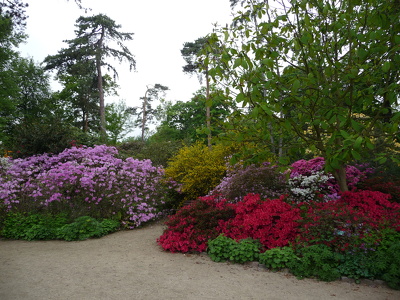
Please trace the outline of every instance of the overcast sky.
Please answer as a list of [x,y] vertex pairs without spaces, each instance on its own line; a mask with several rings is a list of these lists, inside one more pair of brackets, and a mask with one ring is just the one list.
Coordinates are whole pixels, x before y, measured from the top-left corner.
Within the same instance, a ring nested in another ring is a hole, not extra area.
[[[139,98],[144,95],[147,85],[158,83],[170,87],[165,99],[188,101],[191,97],[200,87],[196,76],[190,77],[182,72],[182,67],[185,63],[180,52],[185,42],[191,42],[211,32],[215,23],[223,26],[231,21],[231,12],[228,0],[154,0],[150,1],[140,0],[82,0],[83,5],[93,10],[86,13],[78,8],[73,0],[29,0],[27,27],[27,33],[29,37],[26,44],[19,47],[23,57],[31,57],[37,62],[42,62],[47,55],[55,55],[62,48],[66,48],[67,44],[62,41],[75,38],[75,21],[81,16],[88,16],[100,14],[105,14],[121,26],[120,31],[134,33],[133,40],[125,43],[135,57],[137,64],[137,72],[129,72],[129,66],[115,62],[119,75],[118,83],[120,87],[118,98],[126,101],[129,106],[138,106],[140,102]],[[108,103],[119,99],[105,99]]]

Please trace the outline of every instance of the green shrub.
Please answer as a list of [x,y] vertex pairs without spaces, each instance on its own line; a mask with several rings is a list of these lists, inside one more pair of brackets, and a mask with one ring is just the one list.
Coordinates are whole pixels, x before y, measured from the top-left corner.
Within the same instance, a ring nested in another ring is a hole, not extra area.
[[341,276],[345,276],[349,278],[353,278],[358,283],[361,278],[373,279],[374,277],[373,272],[370,271],[373,269],[373,264],[380,263],[371,261],[372,257],[370,253],[360,252],[356,253],[348,252],[342,256],[340,264],[338,267],[338,271],[340,272]]
[[57,229],[66,224],[68,220],[65,214],[52,215],[48,214],[36,214],[12,213],[8,213],[5,218],[1,232],[2,236],[9,239],[36,240],[49,240],[57,238]]
[[232,148],[221,145],[214,145],[211,150],[205,145],[200,143],[194,144],[196,145],[181,148],[175,156],[170,161],[168,166],[165,170],[165,176],[172,179],[182,185],[181,187],[181,191],[184,195],[184,201],[193,200],[201,196],[205,196],[215,187],[220,183],[226,172],[226,158],[232,153]]
[[207,253],[212,260],[216,262],[221,262],[226,261],[230,259],[231,253],[232,248],[236,243],[233,239],[229,238],[222,234],[216,238],[212,240],[209,240],[208,243]]
[[45,240],[64,239],[69,241],[76,240],[83,240],[92,237],[100,237],[117,230],[120,225],[118,221],[106,219],[100,222],[90,217],[86,216],[75,219],[74,223],[69,223],[66,214],[51,215],[49,214],[35,214],[9,213],[3,223],[1,234],[4,238],[12,239],[31,240]]
[[287,267],[289,263],[297,259],[299,258],[295,255],[295,254],[292,248],[288,247],[275,247],[277,248],[270,249],[259,255],[259,262],[264,265],[269,269],[274,270],[279,270]]
[[79,240],[84,240],[93,237],[100,237],[105,235],[111,232],[116,230],[119,226],[119,222],[112,220],[105,220],[100,222],[93,218],[88,216],[83,216],[76,219],[73,223],[65,225],[58,229],[57,235],[59,239],[63,239],[68,241]]
[[242,263],[254,261],[258,261],[261,245],[259,241],[249,238],[245,239],[244,239],[237,243],[233,245],[232,250],[231,248],[230,261],[231,261],[235,263]]
[[298,253],[296,253],[301,259],[289,261],[288,266],[291,272],[299,279],[306,278],[314,277],[321,280],[326,281],[333,281],[340,278],[340,274],[337,268],[339,264],[340,260],[340,255],[332,251],[328,246],[322,244],[318,244],[307,247],[298,249]]
[[150,159],[155,166],[167,166],[169,160],[172,156],[176,154],[181,145],[179,142],[161,141],[157,141],[155,142],[147,140],[148,141],[143,141],[136,139],[133,139],[126,141],[117,146],[120,154],[124,159],[131,157],[138,159]]
[[386,258],[387,266],[382,277],[382,279],[386,282],[388,286],[394,289],[400,290],[400,241],[398,241],[395,243],[386,250],[384,257]]
[[261,243],[256,240],[250,238],[241,240],[242,241],[237,242],[234,240],[223,235],[219,235],[217,238],[208,241],[208,245],[207,252],[212,260],[218,262],[225,261],[229,260],[235,263],[242,263],[250,261],[258,261],[259,253],[260,253]]

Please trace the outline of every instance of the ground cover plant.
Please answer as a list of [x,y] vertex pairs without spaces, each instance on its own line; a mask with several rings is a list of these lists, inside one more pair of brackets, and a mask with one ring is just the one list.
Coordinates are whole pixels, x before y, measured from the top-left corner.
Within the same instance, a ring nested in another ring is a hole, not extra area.
[[46,240],[61,239],[69,241],[83,240],[94,237],[100,237],[106,235],[119,229],[120,225],[120,222],[116,220],[106,219],[100,221],[88,216],[83,216],[71,221],[67,215],[63,213],[57,215],[38,213],[29,213],[25,214],[21,213],[8,213],[4,221],[0,235],[8,239],[37,240]]
[[135,228],[162,215],[163,207],[168,200],[169,192],[176,187],[172,181],[163,181],[163,168],[153,166],[150,160],[140,160],[129,158],[125,160],[118,158],[118,153],[115,147],[102,146],[75,148],[68,149],[57,155],[46,154],[20,159],[7,160],[9,163],[0,165],[0,191],[1,207],[0,211],[3,216],[10,212],[27,213],[47,213],[55,215],[65,213],[72,220],[85,216],[100,220],[109,219],[120,221],[125,228]]
[[[373,173],[372,168],[358,167],[347,168],[349,174],[351,191],[338,192],[333,176],[323,170],[323,158],[318,158],[310,161],[301,161],[293,165],[294,175],[288,176],[287,189],[288,193],[274,199],[269,199],[253,193],[248,194],[238,201],[224,198],[220,195],[201,197],[194,202],[202,212],[197,211],[195,206],[185,206],[169,219],[165,225],[169,226],[157,241],[165,250],[175,252],[199,252],[206,251],[212,260],[219,261],[245,262],[255,260],[273,270],[286,268],[299,278],[312,277],[327,281],[335,280],[343,276],[353,278],[357,283],[361,278],[384,279],[392,288],[399,288],[400,279],[397,246],[400,242],[400,205],[392,200],[391,195],[377,191],[357,189],[361,182],[368,179],[369,174]],[[302,183],[295,188],[307,190],[303,193],[294,194],[289,180],[299,175],[303,176]],[[261,246],[258,253],[254,255],[254,244],[238,250],[238,245],[245,240],[256,241]],[[210,213],[209,207],[219,211],[230,210],[222,219],[215,213]],[[315,175],[327,178],[322,180],[306,180]],[[312,168],[307,172],[307,166]]]

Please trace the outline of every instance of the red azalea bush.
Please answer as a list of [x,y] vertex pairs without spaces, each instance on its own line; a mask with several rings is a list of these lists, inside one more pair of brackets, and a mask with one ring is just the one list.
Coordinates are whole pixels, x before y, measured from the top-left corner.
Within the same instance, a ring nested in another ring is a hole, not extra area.
[[207,197],[200,197],[189,205],[182,207],[176,214],[171,216],[165,223],[168,227],[156,242],[165,250],[173,252],[202,252],[206,250],[207,246],[207,240],[216,238],[219,235],[218,224],[221,220],[226,220],[234,216],[234,211],[230,204],[227,204],[225,200],[220,201],[216,201],[216,196],[211,196]]
[[390,200],[391,202],[395,202],[400,203],[400,179],[383,177],[384,176],[374,176],[376,177],[369,178],[360,183],[359,188],[364,190],[377,191],[384,193],[389,194],[392,196]]
[[368,236],[373,235],[383,228],[393,228],[400,231],[400,204],[388,202],[390,195],[371,191],[360,191],[358,192],[344,192],[340,199],[323,203],[316,203],[312,206],[310,206],[301,223],[301,230],[296,242],[297,246],[303,246],[315,244],[324,244],[336,251],[373,250],[372,246],[379,241],[373,241],[371,245],[365,245],[364,240],[368,240]]
[[293,207],[284,201],[284,197],[277,199],[269,200],[271,199],[262,200],[258,194],[248,194],[243,200],[234,205],[235,213],[235,217],[226,221],[220,221],[221,231],[228,237],[238,240],[248,238],[258,239],[267,249],[271,248],[287,246],[290,241],[294,240],[298,232],[300,216],[300,209]]

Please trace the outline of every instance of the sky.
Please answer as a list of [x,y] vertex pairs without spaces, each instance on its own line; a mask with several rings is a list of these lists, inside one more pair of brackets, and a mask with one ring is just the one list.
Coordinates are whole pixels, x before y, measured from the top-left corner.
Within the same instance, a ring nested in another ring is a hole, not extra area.
[[[115,102],[120,99],[125,101],[128,106],[140,106],[140,98],[145,94],[147,87],[158,83],[170,88],[164,99],[174,101],[188,101],[201,86],[196,76],[190,76],[182,72],[182,67],[185,63],[180,52],[185,42],[191,42],[212,32],[215,23],[224,26],[231,21],[231,11],[228,0],[154,0],[150,1],[138,0],[82,0],[83,6],[93,9],[86,13],[78,8],[73,0],[28,0],[29,6],[26,11],[28,16],[26,32],[28,36],[27,43],[20,46],[19,51],[23,57],[32,57],[35,62],[41,63],[47,55],[54,55],[68,44],[62,41],[75,38],[75,21],[81,16],[90,16],[104,13],[122,27],[118,31],[134,33],[132,41],[124,42],[136,59],[136,71],[130,72],[127,64],[112,61],[117,69],[119,76],[117,83],[120,87],[117,98],[106,98],[106,103]],[[61,87],[56,84],[52,84],[54,92]]]

